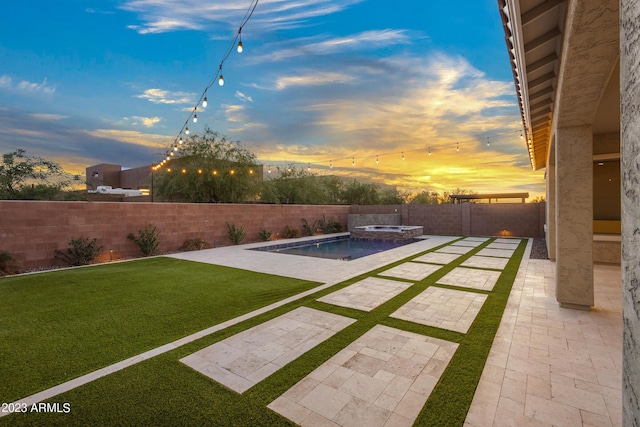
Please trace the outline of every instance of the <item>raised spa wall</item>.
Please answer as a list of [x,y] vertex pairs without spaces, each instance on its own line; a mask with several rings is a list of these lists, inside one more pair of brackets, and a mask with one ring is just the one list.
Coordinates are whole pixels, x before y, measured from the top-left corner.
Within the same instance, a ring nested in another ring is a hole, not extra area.
[[402,242],[411,241],[415,238],[423,235],[423,226],[397,226],[397,229],[389,229],[390,227],[383,225],[375,224],[377,225],[362,226],[354,228],[350,233],[350,237],[353,239],[378,240],[385,241]]

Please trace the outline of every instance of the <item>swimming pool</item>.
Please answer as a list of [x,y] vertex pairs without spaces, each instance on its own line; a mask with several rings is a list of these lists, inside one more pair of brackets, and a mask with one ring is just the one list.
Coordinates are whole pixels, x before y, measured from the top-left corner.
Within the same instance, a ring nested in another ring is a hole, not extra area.
[[311,241],[306,241],[294,243],[280,244],[251,249],[256,250],[287,254],[342,260],[352,260],[409,244],[414,242],[410,241],[387,241],[363,239],[352,239],[347,236],[341,236],[339,237],[327,238]]

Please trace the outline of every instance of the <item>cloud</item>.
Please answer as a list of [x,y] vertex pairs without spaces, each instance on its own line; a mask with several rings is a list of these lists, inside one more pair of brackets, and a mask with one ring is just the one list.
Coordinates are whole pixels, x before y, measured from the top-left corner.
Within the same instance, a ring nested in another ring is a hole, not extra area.
[[52,95],[57,89],[47,84],[47,77],[40,83],[31,82],[27,80],[21,80],[17,83],[14,83],[14,79],[5,74],[0,76],[0,87],[13,92],[32,93],[39,93],[47,95]]
[[294,39],[265,45],[262,50],[269,52],[261,55],[255,55],[250,59],[255,62],[274,62],[301,56],[309,57],[310,56],[333,55],[340,53],[356,51],[361,52],[392,46],[411,43],[411,39],[406,30],[385,29],[368,31],[341,37],[332,37],[327,34],[310,37]]
[[34,113],[31,113],[30,116],[36,119],[45,120],[49,120],[54,121],[61,120],[69,118],[69,116],[60,115],[56,114]]
[[[218,0],[214,2],[207,0],[127,0],[120,8],[137,14],[141,24],[133,24],[128,27],[142,34],[159,33],[182,30],[215,31],[227,33],[241,23],[247,12],[248,2],[237,0]],[[364,0],[300,0],[294,1],[272,0],[262,0],[257,7],[251,20],[251,27],[253,31],[267,31],[301,27],[308,24],[310,19],[339,12]],[[211,23],[222,23],[223,25],[211,25]]]
[[145,99],[156,104],[187,104],[194,103],[195,94],[183,92],[174,92],[157,88],[151,88],[146,90],[142,93],[134,96],[138,98]]
[[130,116],[132,117],[127,117],[123,118],[123,122],[131,125],[136,126],[141,125],[145,127],[154,127],[158,123],[162,121],[162,118],[156,116],[152,117]]
[[170,144],[173,140],[173,138],[165,135],[144,133],[142,132],[129,130],[109,129],[98,129],[94,130],[89,130],[85,131],[87,134],[97,138],[111,139],[116,140],[130,144],[155,148],[164,148]]
[[306,86],[345,83],[353,82],[356,79],[354,77],[343,73],[331,72],[312,72],[308,74],[282,77],[276,81],[275,86],[278,89],[284,89],[295,86]]
[[253,100],[251,96],[248,96],[243,93],[239,91],[236,91],[235,94],[236,97],[241,100],[247,102],[253,102]]

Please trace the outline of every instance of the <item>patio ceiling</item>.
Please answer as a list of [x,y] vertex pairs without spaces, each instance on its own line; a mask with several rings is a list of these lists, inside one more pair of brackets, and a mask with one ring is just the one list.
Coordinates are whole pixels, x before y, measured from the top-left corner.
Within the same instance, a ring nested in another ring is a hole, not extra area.
[[516,89],[526,136],[525,140],[529,154],[531,165],[534,170],[546,167],[556,93],[566,9],[566,0],[498,0],[505,33],[505,37],[511,61]]

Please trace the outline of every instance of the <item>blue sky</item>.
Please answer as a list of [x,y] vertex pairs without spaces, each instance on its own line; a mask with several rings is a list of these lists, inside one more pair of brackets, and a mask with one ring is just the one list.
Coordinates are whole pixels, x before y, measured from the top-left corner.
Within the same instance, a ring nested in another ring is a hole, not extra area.
[[[481,192],[529,191],[534,196],[543,193],[542,172],[531,172],[525,144],[520,137],[521,121],[496,0],[480,0],[460,2],[413,0],[261,0],[242,32],[244,53],[233,52],[223,65],[224,86],[214,85],[207,91],[208,107],[198,107],[198,124],[189,123],[190,131],[200,132],[206,124],[251,149],[265,165],[281,165],[288,161],[322,174],[340,174],[395,185],[402,189],[444,191],[459,187]],[[4,2],[0,15],[0,153],[23,147],[30,154],[60,162],[69,172],[82,173],[88,165],[113,162],[130,168],[159,161],[182,127],[217,69],[252,0],[194,0],[52,1],[33,0],[29,2]]]

